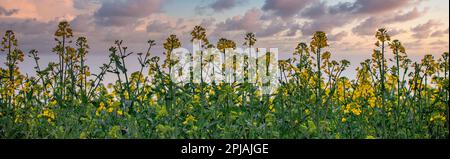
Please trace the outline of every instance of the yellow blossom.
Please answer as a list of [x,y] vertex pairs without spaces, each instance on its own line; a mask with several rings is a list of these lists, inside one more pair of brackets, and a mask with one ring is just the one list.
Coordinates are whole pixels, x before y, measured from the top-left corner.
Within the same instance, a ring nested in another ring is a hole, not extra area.
[[105,108],[105,104],[102,102],[100,102],[99,106],[102,110],[103,109]]
[[46,88],[51,88],[52,86],[49,82],[47,85],[46,83]]
[[55,118],[55,114],[49,109],[45,109],[42,113],[37,116],[40,117],[46,117],[49,122],[54,120]]
[[361,110],[358,108],[354,108],[351,110],[354,115],[359,116],[361,114]]
[[100,116],[100,112],[105,109],[105,106],[103,102],[100,102],[99,106],[96,111],[96,116]]
[[196,95],[193,96],[193,101],[195,102],[199,102],[200,100],[200,96],[196,94]]
[[273,112],[275,112],[275,109],[273,104],[270,104],[269,106],[269,110]]
[[370,135],[365,138],[367,139],[377,139],[373,136]]
[[348,114],[350,110],[351,107],[350,104],[347,104],[344,108],[343,106],[344,111],[343,109],[344,114]]
[[108,114],[109,113],[113,112],[113,108],[111,107],[110,106],[107,110]]
[[186,118],[184,122],[183,120],[183,124],[186,125],[191,122],[193,122],[197,121],[194,116],[193,116],[189,114]]
[[118,110],[117,113],[118,115],[122,116],[123,115],[123,111],[122,110]]
[[369,97],[368,103],[369,101],[369,106],[372,108],[374,108],[376,104],[376,98],[375,97],[371,97],[370,99]]
[[30,88],[31,82],[26,82],[24,88],[22,89],[26,92],[30,90]]
[[435,115],[430,118],[430,122],[433,122],[446,121],[446,118],[443,116],[439,114],[438,114],[436,115]]
[[53,106],[57,105],[57,101],[56,100],[52,100],[49,104],[49,106]]
[[310,114],[310,110],[308,109],[306,109],[304,110],[306,115],[309,115]]

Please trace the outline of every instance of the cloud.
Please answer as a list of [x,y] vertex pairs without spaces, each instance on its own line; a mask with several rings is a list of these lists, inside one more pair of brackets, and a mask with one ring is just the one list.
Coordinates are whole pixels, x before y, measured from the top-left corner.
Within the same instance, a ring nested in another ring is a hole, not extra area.
[[107,25],[116,26],[123,26],[128,24],[133,23],[140,18],[145,17],[153,13],[160,11],[164,0],[112,0],[108,1],[102,1],[102,4],[98,11],[94,15],[97,23],[104,26],[109,26]]
[[436,27],[441,25],[441,23],[437,21],[433,20],[429,20],[429,21],[423,24],[420,24],[412,28],[411,29],[412,33],[413,31],[413,35],[411,35],[415,38],[420,39],[428,38],[429,37],[431,32],[433,31],[431,30],[436,28]]
[[173,28],[169,22],[160,21],[154,20],[156,21],[153,21],[148,24],[146,29],[148,33],[149,32],[164,33],[165,33],[169,31],[169,30],[173,30]]
[[296,36],[298,31],[301,29],[301,25],[296,23],[290,23],[290,25],[285,35],[286,36]]
[[263,23],[261,19],[262,15],[262,11],[258,9],[254,8],[254,9],[249,10],[243,15],[245,16],[235,16],[227,19],[223,22],[217,24],[218,29],[225,31],[229,31],[242,30],[249,31],[253,32],[261,29],[262,23]]
[[289,23],[293,21],[283,21],[277,17],[268,17],[263,14],[262,10],[256,8],[252,8],[254,9],[249,10],[242,16],[235,16],[227,19],[223,22],[218,23],[216,26],[217,29],[215,30],[216,34],[229,31],[236,31],[253,32],[259,37],[268,37],[281,32],[286,31],[288,22]]
[[385,14],[386,12],[390,12],[411,6],[411,4],[416,4],[419,2],[415,0],[403,0],[399,1],[395,0],[379,0],[375,1],[371,0],[357,0],[353,2],[340,2],[336,4],[330,5],[324,2],[315,2],[301,10],[301,14],[297,18],[306,18],[309,20],[302,25],[302,33],[307,35],[319,30],[327,32],[331,32],[335,28],[341,27],[345,25],[350,24],[355,21],[363,19],[362,23],[361,23],[352,30],[358,35],[370,35],[374,33],[372,32],[382,25],[387,25],[384,23],[394,23],[408,21],[420,17],[426,11],[420,12],[416,8],[409,12],[405,13],[399,12],[396,14]]
[[281,32],[285,30],[285,24],[280,21],[274,20],[268,25],[261,30],[260,29],[257,33],[256,31],[256,36],[262,37],[266,37],[274,35]]
[[[300,27],[303,35],[310,35],[317,31],[332,32],[334,28],[342,27],[343,26],[349,24],[359,17],[359,15],[343,12],[335,13],[336,8],[343,9],[346,3],[340,3],[333,5],[329,5],[324,2],[315,2],[310,5],[301,11],[299,16],[296,18],[305,18],[306,20]],[[288,31],[292,33],[294,28],[292,28]],[[353,3],[348,2],[349,5]],[[295,27],[297,29],[299,28]]]
[[329,9],[324,2],[319,2],[312,4],[310,7],[306,8],[302,11],[301,16],[304,17],[311,19],[314,19],[319,18],[327,14],[327,13]]
[[378,28],[384,27],[385,26],[381,26],[382,22],[379,18],[371,17],[362,22],[358,25],[352,29],[353,33],[357,34],[358,35],[374,35],[374,34]]
[[211,9],[212,8],[215,11],[221,12],[225,10],[230,9],[236,6],[236,0],[216,0],[215,2],[209,5]]
[[388,23],[394,23],[403,22],[411,20],[416,19],[422,16],[428,10],[425,10],[421,12],[416,8],[413,9],[413,10],[404,14],[402,14],[398,13],[398,15],[389,19],[388,19],[383,22]]
[[301,26],[301,30],[303,35],[312,35],[314,32],[319,31],[323,31],[328,33],[333,31],[334,28],[336,28],[344,26],[351,23],[354,19],[346,18],[348,16],[344,15],[337,15],[333,16],[329,16],[321,17],[317,19],[306,22]]
[[389,30],[388,31],[389,35],[392,36],[398,35],[404,33],[408,32],[407,31],[403,29],[391,29]]
[[[199,5],[194,8],[194,12],[199,15],[214,14],[214,12],[222,12],[226,10],[230,10],[238,5],[248,2],[247,1],[241,0],[213,0],[213,2],[209,4],[203,5]],[[213,12],[208,12],[211,11]]]
[[283,18],[289,18],[297,14],[304,8],[308,5],[314,1],[312,0],[266,0],[262,8],[262,10],[267,11],[272,11],[274,14]]
[[45,33],[49,32],[53,30],[53,26],[55,23],[55,29],[56,27],[57,21],[46,22],[42,22],[35,19],[29,19],[9,18],[0,18],[1,23],[0,24],[1,31],[3,32],[6,30],[13,30],[14,32],[26,35],[31,35]]
[[54,38],[53,34],[56,29],[57,25],[57,21],[42,22],[35,19],[24,19],[7,17],[5,18],[0,17],[0,36],[3,36],[6,30],[13,30],[17,37],[19,46],[23,52],[27,52],[31,49],[37,49],[43,52],[47,53],[51,53],[51,49],[54,45]]
[[73,0],[73,6],[75,9],[79,9],[83,10],[84,9],[88,9],[92,7],[93,6],[98,5],[102,2],[99,0]]
[[445,29],[447,30],[438,30],[432,33],[431,36],[432,37],[441,37],[445,35],[448,35],[449,33],[449,28]]
[[207,18],[208,17],[202,18],[191,18],[187,19],[179,17],[170,16],[165,14],[153,14],[153,15],[143,18],[142,23],[138,26],[136,30],[143,31],[150,33],[153,38],[153,36],[157,37],[162,36],[164,41],[168,35],[172,34],[176,34],[180,36],[180,38],[185,37],[190,37],[190,33],[194,27],[194,26],[199,25],[205,27],[208,31],[215,27],[215,18],[211,17]]
[[211,17],[203,19],[202,18],[200,25],[204,27],[209,28],[214,27],[216,20],[215,18]]
[[364,36],[371,36],[375,35],[376,31],[380,28],[387,28],[388,30],[388,34],[392,36],[398,35],[399,34],[407,32],[403,29],[391,28],[387,26],[386,27],[387,23],[384,23],[381,19],[372,17],[365,20],[351,30],[351,31],[357,35]]
[[[365,36],[373,36],[378,28],[383,27],[387,28],[391,37],[398,34],[416,37],[409,40],[414,42],[418,38],[423,38],[423,48],[428,47],[430,42],[439,40],[448,36],[448,21],[442,20],[440,25],[426,25],[428,17],[424,16],[430,12],[434,14],[439,12],[431,9],[423,9],[425,5],[419,5],[419,0],[343,0],[338,2],[305,0],[264,0],[260,6],[255,6],[256,3],[239,0],[201,0],[203,6],[206,12],[201,16],[191,15],[195,6],[185,6],[187,15],[180,15],[181,10],[177,11],[164,11],[162,7],[167,0],[63,0],[59,1],[49,0],[24,0],[0,1],[0,30],[13,29],[18,35],[21,45],[32,44],[38,49],[45,47],[42,43],[49,43],[49,51],[54,45],[53,35],[59,20],[69,20],[76,36],[87,36],[92,47],[97,47],[98,52],[102,52],[117,39],[122,39],[131,45],[140,44],[145,47],[145,42],[150,38],[162,44],[169,34],[176,34],[185,45],[190,43],[190,33],[195,25],[201,25],[207,28],[208,38],[213,42],[219,37],[224,37],[235,40],[240,44],[245,32],[254,32],[258,39],[258,44],[270,43],[277,47],[294,48],[298,39],[308,39],[316,31],[325,31],[329,36],[330,41],[342,48],[354,48],[356,43],[368,44],[368,49],[373,45],[364,40]],[[248,7],[240,7],[241,3],[246,3],[258,8],[250,9],[239,15],[227,11]],[[215,12],[225,12],[221,15],[211,14]],[[420,19],[423,24],[416,23],[415,19]],[[21,9],[13,12],[13,8]]]
[[341,32],[334,34],[329,35],[328,38],[329,41],[339,41],[345,38],[348,34],[346,31],[341,31]]
[[[374,16],[366,19],[351,30],[358,35],[363,35],[361,36],[369,35],[373,35],[378,28],[386,27],[391,24],[404,22],[419,18],[420,17],[427,11],[425,10],[421,12],[416,8],[414,8],[414,9],[408,12],[403,14],[399,13],[392,17],[386,16]],[[404,32],[404,30],[391,30],[390,32],[392,36],[393,35],[399,34]]]
[[340,8],[336,11],[343,12],[349,11],[358,14],[378,14],[386,12],[395,10],[412,4],[416,4],[420,2],[419,0],[367,0],[358,0],[353,3],[354,4],[348,3],[341,3],[341,5],[337,8]]
[[[10,17],[25,19],[35,19],[39,21],[51,21],[56,19],[61,20],[65,19],[66,20],[70,20],[78,14],[76,9],[74,9],[73,4],[73,0],[57,0],[59,1],[51,0],[0,0],[0,6],[7,9],[12,9],[10,13],[15,13],[10,15]],[[19,9],[18,11],[14,11],[13,7]]]
[[18,13],[19,9],[12,9],[8,10],[1,6],[0,7],[0,16],[4,15],[6,16],[10,16],[14,14]]
[[83,15],[79,15],[73,19],[70,23],[74,31],[79,32],[84,32],[82,33],[93,31],[95,30],[95,21],[92,15],[82,14]]
[[449,44],[448,41],[438,40],[436,41],[430,42],[429,45],[432,45],[445,46]]

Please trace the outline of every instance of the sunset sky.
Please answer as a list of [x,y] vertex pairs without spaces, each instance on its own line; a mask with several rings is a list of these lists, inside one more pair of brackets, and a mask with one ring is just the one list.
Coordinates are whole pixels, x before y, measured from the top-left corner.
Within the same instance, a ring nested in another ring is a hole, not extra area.
[[350,60],[355,67],[365,58],[369,58],[374,46],[376,28],[386,27],[393,39],[399,39],[406,46],[408,55],[412,57],[422,57],[426,54],[432,54],[438,56],[449,49],[449,0],[335,0],[331,1],[319,0],[162,0],[0,0],[0,29],[2,37],[6,30],[10,29],[16,32],[21,47],[26,53],[31,49],[38,49],[42,55],[49,57],[48,62],[55,54],[50,51],[55,44],[53,34],[59,21],[66,20],[70,22],[75,32],[75,37],[86,36],[91,47],[90,53],[93,58],[90,62],[96,63],[106,57],[108,48],[118,39],[122,39],[127,46],[134,52],[143,52],[146,48],[146,40],[155,39],[158,45],[154,52],[157,56],[162,54],[162,44],[169,34],[176,34],[182,41],[183,47],[190,48],[190,32],[196,24],[206,27],[209,40],[215,44],[218,38],[223,37],[235,40],[240,47],[243,42],[245,32],[255,32],[258,40],[256,47],[279,48],[282,58],[292,53],[297,43],[304,42],[310,43],[312,33],[319,30],[327,32],[330,43],[329,49],[332,54],[332,58],[339,59],[345,58]]

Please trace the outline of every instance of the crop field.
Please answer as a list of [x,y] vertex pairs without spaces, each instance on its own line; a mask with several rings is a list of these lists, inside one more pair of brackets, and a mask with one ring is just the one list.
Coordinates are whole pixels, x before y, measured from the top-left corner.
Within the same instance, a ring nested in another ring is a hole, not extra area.
[[[426,55],[419,61],[410,60],[407,55],[407,50],[400,41],[389,35],[389,30],[382,28],[373,33],[373,52],[371,58],[357,63],[351,63],[347,60],[334,60],[329,45],[326,33],[321,31],[316,32],[303,42],[300,41],[289,59],[276,61],[279,72],[272,81],[249,82],[249,58],[244,58],[242,76],[243,82],[205,82],[203,75],[197,83],[192,78],[180,83],[170,79],[171,75],[180,61],[172,55],[173,50],[183,46],[176,35],[170,35],[166,41],[148,40],[148,52],[134,53],[135,61],[140,67],[137,72],[130,72],[128,61],[132,53],[127,50],[127,41],[118,40],[109,47],[109,60],[98,68],[93,68],[86,65],[89,48],[88,38],[74,34],[69,22],[61,21],[54,32],[55,44],[52,52],[60,60],[43,65],[39,61],[39,50],[21,50],[20,41],[11,29],[2,34],[0,53],[6,57],[5,62],[0,69],[0,138],[74,138],[78,139],[103,138],[194,139],[392,139],[449,139],[449,53],[445,52],[438,57]],[[222,38],[215,43],[208,41],[206,34],[207,28],[196,26],[191,33],[191,41],[201,41],[201,48],[215,48],[225,54],[225,49],[240,47],[253,48],[258,41],[254,33],[242,34],[245,44],[238,44],[230,39]],[[36,64],[34,68],[36,75],[30,76],[22,73],[18,65],[24,61],[25,56],[29,56]],[[203,51],[200,55],[200,74],[204,75],[202,68],[213,60],[214,56],[203,56]],[[263,93],[260,87],[274,82],[278,83],[278,87],[269,93]],[[162,45],[165,50],[163,60],[153,52],[154,45]],[[105,77],[108,73],[118,77],[114,82],[105,83]],[[355,72],[356,78],[345,77],[343,70]],[[181,74],[193,74],[193,67],[187,67],[187,72],[178,71]],[[237,69],[236,59],[231,64],[232,71]],[[260,58],[270,61],[270,52]],[[356,66],[356,70],[346,70],[350,65]],[[217,73],[225,71],[223,66]],[[233,73],[233,78],[239,75]]]

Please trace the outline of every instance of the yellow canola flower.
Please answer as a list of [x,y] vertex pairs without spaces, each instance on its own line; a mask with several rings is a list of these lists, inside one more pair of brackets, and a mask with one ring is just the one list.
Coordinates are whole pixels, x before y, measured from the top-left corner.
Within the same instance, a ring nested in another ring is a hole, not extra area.
[[168,113],[165,106],[158,106],[156,107],[157,117],[163,117],[167,115],[168,115]]
[[269,110],[273,112],[275,112],[276,111],[273,104],[270,104],[269,106]]
[[347,120],[345,117],[341,119],[341,122],[345,123]]
[[50,97],[50,93],[48,91],[44,91],[44,93],[43,93],[45,97]]
[[189,114],[186,118],[184,122],[183,120],[183,124],[186,125],[191,122],[193,122],[197,121],[194,116],[193,116]]
[[361,110],[358,108],[354,108],[351,110],[354,115],[359,116],[361,114]]
[[215,95],[215,92],[212,88],[209,93],[210,93],[211,96]]
[[435,115],[430,118],[430,122],[447,121],[445,120],[447,119],[443,116],[439,114],[437,115]]
[[129,99],[129,95],[127,91],[126,91],[123,93],[125,98],[126,99],[128,100]]
[[47,85],[46,83],[46,88],[51,88],[52,86],[49,82]]
[[27,92],[30,90],[31,82],[26,82],[23,89],[26,93]]
[[101,101],[99,106],[102,110],[103,109],[105,108],[105,104],[102,102]]
[[375,97],[371,97],[368,101],[369,102],[369,106],[372,108],[374,108],[376,104],[376,98]]
[[310,110],[308,109],[306,109],[304,110],[306,115],[309,115],[310,114]]
[[49,106],[53,106],[57,105],[57,101],[56,100],[52,100],[49,104]]
[[49,122],[53,121],[55,119],[55,115],[54,112],[49,109],[45,109],[42,113],[37,116],[40,117],[46,117]]
[[343,109],[344,114],[348,114],[350,110],[351,107],[350,104],[347,104],[344,108],[343,106],[344,111]]
[[367,139],[375,139],[377,138],[371,135],[370,135],[365,138]]
[[118,115],[122,116],[123,115],[123,111],[122,110],[118,110],[117,113]]
[[200,96],[198,95],[194,95],[193,97],[193,101],[196,102],[200,102]]
[[107,110],[108,114],[109,113],[113,112],[113,108],[111,107],[110,106]]
[[105,109],[105,106],[103,102],[100,102],[99,106],[96,111],[96,116],[100,116],[100,112]]

